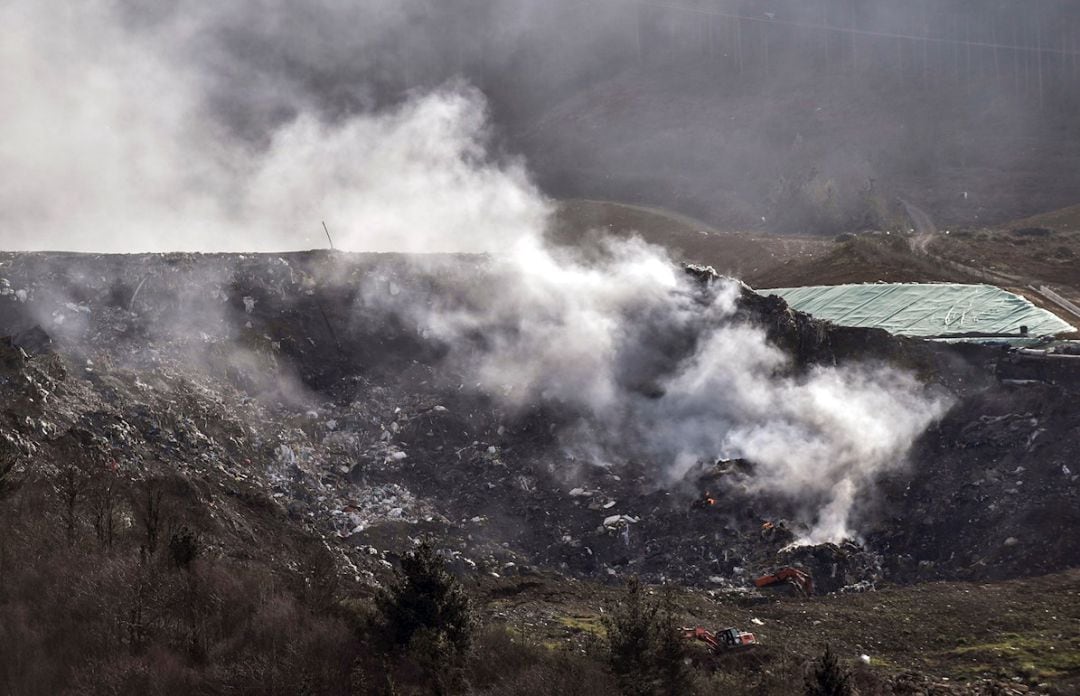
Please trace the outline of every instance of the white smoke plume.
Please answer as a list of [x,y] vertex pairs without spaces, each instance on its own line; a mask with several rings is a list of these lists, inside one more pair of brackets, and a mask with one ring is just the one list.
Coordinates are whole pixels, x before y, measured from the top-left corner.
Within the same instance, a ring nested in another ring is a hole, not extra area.
[[856,510],[880,475],[903,468],[910,445],[947,409],[950,399],[918,382],[912,375],[885,365],[818,366],[804,372],[792,369],[789,357],[769,342],[764,329],[737,317],[737,299],[743,288],[734,280],[716,280],[705,292],[660,249],[637,241],[606,240],[600,256],[551,249],[528,238],[510,252],[493,259],[490,282],[458,305],[432,304],[411,296],[400,296],[392,308],[415,321],[419,330],[438,336],[451,347],[450,360],[504,405],[513,408],[548,403],[581,415],[590,426],[571,429],[568,447],[610,464],[646,457],[653,465],[658,483],[674,483],[697,463],[742,457],[754,464],[754,473],[746,484],[750,492],[780,497],[791,504],[803,529],[802,544],[858,538]]
[[[786,364],[785,356],[764,341],[761,331],[743,326],[728,326],[711,332],[691,361],[669,384],[669,390],[653,410],[684,415],[673,427],[689,446],[680,450],[681,459],[706,459],[720,455],[746,458],[756,465],[750,488],[764,493],[779,493],[791,500],[800,501],[810,530],[803,540],[812,544],[857,536],[851,512],[877,476],[902,466],[909,447],[933,420],[943,415],[948,402],[944,397],[931,395],[911,375],[888,367],[818,367],[801,376],[777,374]],[[718,432],[715,423],[728,425]]]
[[[269,131],[261,144],[232,136],[213,101],[215,77],[196,64],[181,47],[201,33],[213,33],[219,13],[194,11],[189,22],[163,31],[136,31],[125,25],[119,3],[100,0],[62,5],[15,0],[1,4],[0,88],[5,104],[0,109],[0,168],[7,182],[0,190],[0,247],[8,250],[141,251],[265,251],[309,248],[327,245],[320,221],[326,219],[338,248],[371,251],[485,251],[541,224],[548,206],[532,187],[520,162],[490,159],[484,98],[474,89],[457,83],[412,98],[377,114],[362,112],[330,121],[305,100],[293,103],[295,115]],[[277,105],[260,102],[257,112]]]
[[663,251],[636,240],[605,240],[586,252],[551,248],[542,236],[552,205],[531,183],[521,160],[492,157],[485,103],[480,92],[461,83],[410,96],[391,108],[353,113],[329,120],[297,96],[290,116],[269,127],[263,138],[237,138],[218,117],[216,79],[184,57],[183,44],[206,32],[209,12],[163,31],[134,31],[115,2],[96,0],[67,5],[11,0],[0,5],[1,45],[0,169],[11,184],[0,189],[0,247],[11,250],[60,249],[83,251],[275,251],[324,245],[319,221],[326,218],[339,248],[361,251],[488,252],[495,255],[487,276],[462,301],[398,296],[393,308],[452,347],[450,358],[486,392],[511,408],[549,401],[573,410],[593,424],[599,446],[614,460],[630,452],[654,462],[661,478],[676,478],[696,461],[742,456],[755,463],[754,490],[802,500],[807,541],[834,540],[857,533],[851,510],[879,474],[902,466],[908,447],[947,406],[911,377],[890,368],[822,367],[797,375],[761,329],[735,319],[737,283],[721,281],[704,293]]

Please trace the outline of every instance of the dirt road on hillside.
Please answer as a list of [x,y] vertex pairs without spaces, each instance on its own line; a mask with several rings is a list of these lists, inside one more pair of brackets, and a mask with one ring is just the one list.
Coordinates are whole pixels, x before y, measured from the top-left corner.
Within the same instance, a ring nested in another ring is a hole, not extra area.
[[1068,321],[1077,322],[1080,318],[1080,309],[1046,286],[1045,281],[1035,278],[1027,278],[1012,274],[978,268],[945,258],[931,252],[929,248],[931,242],[938,236],[939,232],[930,215],[924,210],[904,199],[899,199],[915,228],[915,234],[908,240],[913,253],[931,258],[936,262],[996,285],[1000,285],[1028,296],[1041,306],[1051,309]]

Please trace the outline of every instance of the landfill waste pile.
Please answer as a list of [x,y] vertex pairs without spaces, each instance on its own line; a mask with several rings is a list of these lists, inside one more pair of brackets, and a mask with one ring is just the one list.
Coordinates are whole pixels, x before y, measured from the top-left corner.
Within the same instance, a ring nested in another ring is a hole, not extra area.
[[[607,450],[571,446],[578,435],[603,425],[555,400],[510,405],[480,387],[441,337],[421,331],[399,307],[401,298],[449,313],[448,296],[469,299],[469,288],[484,285],[490,259],[480,256],[437,257],[419,264],[405,255],[312,252],[277,255],[148,255],[0,254],[0,479],[6,486],[41,479],[78,496],[77,482],[121,481],[142,499],[175,501],[168,534],[183,526],[197,534],[206,554],[288,567],[314,547],[330,561],[338,583],[373,588],[386,583],[402,554],[431,538],[455,575],[478,582],[552,577],[619,585],[634,575],[647,583],[673,583],[749,603],[777,601],[784,589],[754,587],[754,579],[788,566],[810,574],[816,595],[868,593],[883,586],[936,580],[1001,580],[1061,571],[1080,564],[1080,412],[1070,387],[1033,380],[999,381],[996,371],[1005,347],[933,344],[872,329],[837,327],[794,312],[780,299],[737,288],[735,320],[759,328],[786,356],[793,383],[822,366],[891,364],[915,375],[948,406],[913,444],[902,465],[882,472],[860,500],[858,532],[847,538],[815,538],[798,497],[756,484],[764,463],[746,458],[697,460],[674,471],[651,464],[652,449],[625,442],[616,461]],[[690,282],[703,296],[718,279],[707,269],[690,268]],[[144,515],[113,514],[106,510],[109,529],[144,525]],[[651,400],[656,384],[640,387]]]
[[415,292],[423,284],[442,283],[447,289],[483,272],[483,257],[464,257],[434,274],[417,272],[404,256],[309,253],[284,255],[175,255],[153,256],[5,255],[0,315],[7,332],[3,441],[25,468],[66,438],[82,438],[122,473],[139,478],[154,469],[201,482],[217,495],[237,488],[330,541],[367,578],[409,538],[436,529],[454,544],[447,550],[463,572],[522,573],[539,566],[594,577],[641,576],[746,592],[748,578],[779,565],[806,565],[824,592],[883,580],[1008,577],[1069,567],[1080,558],[1080,537],[1060,530],[1080,528],[1080,469],[1073,458],[1080,417],[1071,406],[1077,395],[1045,383],[998,385],[993,369],[1001,349],[939,346],[891,337],[881,331],[835,327],[791,312],[781,300],[743,291],[739,309],[804,366],[853,360],[886,360],[922,371],[958,399],[950,411],[919,440],[908,467],[885,475],[865,537],[812,546],[800,542],[788,502],[756,493],[742,482],[752,476],[753,462],[700,462],[675,482],[658,481],[645,462],[593,463],[567,453],[563,436],[578,424],[548,406],[510,411],[442,369],[445,347],[414,332],[401,317],[368,302],[361,289],[375,285],[389,296]]

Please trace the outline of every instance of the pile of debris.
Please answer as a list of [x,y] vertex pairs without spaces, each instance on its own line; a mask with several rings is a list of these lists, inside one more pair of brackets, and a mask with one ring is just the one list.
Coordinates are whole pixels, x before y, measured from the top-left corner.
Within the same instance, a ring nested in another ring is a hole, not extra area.
[[792,311],[779,299],[744,293],[738,310],[803,365],[870,357],[899,363],[937,379],[960,399],[953,411],[917,445],[909,470],[883,481],[874,529],[860,542],[803,546],[788,502],[750,493],[735,483],[754,468],[748,461],[704,462],[675,485],[661,487],[644,462],[596,465],[568,453],[559,441],[571,416],[541,408],[509,412],[475,391],[441,359],[445,349],[382,308],[366,305],[358,287],[398,295],[479,281],[484,261],[466,256],[442,276],[414,273],[403,257],[314,253],[277,256],[178,255],[140,256],[0,255],[0,327],[13,338],[0,345],[0,445],[17,460],[16,473],[48,465],[59,442],[77,432],[94,441],[125,476],[143,478],[168,474],[187,480],[206,506],[205,531],[224,553],[244,553],[253,532],[252,511],[318,536],[336,551],[345,575],[373,582],[422,536],[437,536],[457,573],[518,574],[540,567],[583,577],[618,580],[635,575],[648,582],[676,581],[739,596],[759,593],[752,580],[789,566],[811,575],[817,593],[870,590],[882,582],[954,577],[996,577],[1054,570],[1080,561],[1080,539],[1060,530],[1080,528],[1079,469],[1072,455],[1080,441],[1080,420],[1064,390],[1045,384],[998,385],[984,354],[892,337],[881,331],[833,327]]

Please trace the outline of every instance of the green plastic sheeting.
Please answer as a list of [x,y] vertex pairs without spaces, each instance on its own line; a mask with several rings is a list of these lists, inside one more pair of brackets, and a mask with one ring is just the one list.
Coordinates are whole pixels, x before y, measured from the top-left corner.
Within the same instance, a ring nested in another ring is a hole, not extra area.
[[779,295],[795,309],[839,325],[858,327],[877,327],[899,335],[930,337],[970,333],[995,334],[1019,334],[1020,326],[1027,326],[1029,337],[1051,336],[1074,331],[1073,327],[1055,315],[1034,305],[1025,298],[997,287],[985,285],[945,284],[862,284],[858,285],[816,286],[759,290],[764,295]]

